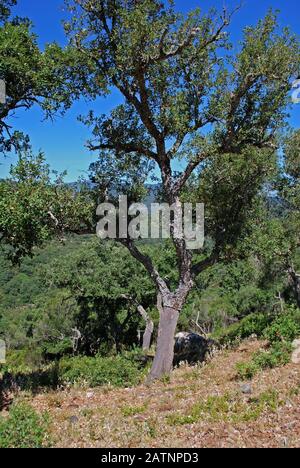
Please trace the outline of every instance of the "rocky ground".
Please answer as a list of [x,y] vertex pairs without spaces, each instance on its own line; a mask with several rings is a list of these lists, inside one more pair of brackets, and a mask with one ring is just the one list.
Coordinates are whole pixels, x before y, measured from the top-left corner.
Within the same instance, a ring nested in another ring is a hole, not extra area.
[[250,341],[242,344],[237,350],[222,351],[203,367],[181,367],[174,372],[170,381],[166,380],[149,387],[143,386],[118,390],[109,388],[89,389],[71,389],[42,394],[35,396],[24,395],[20,398],[28,400],[39,412],[47,411],[50,415],[52,440],[55,447],[155,447],[159,448],[208,447],[300,447],[300,366],[291,363],[287,366],[262,372],[249,383],[238,382],[235,367],[237,362],[249,360],[255,351],[265,346],[263,342]]

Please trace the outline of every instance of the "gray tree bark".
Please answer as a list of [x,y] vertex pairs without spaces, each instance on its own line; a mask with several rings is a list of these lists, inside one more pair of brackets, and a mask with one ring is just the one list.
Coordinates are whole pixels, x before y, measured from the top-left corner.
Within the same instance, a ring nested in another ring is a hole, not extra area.
[[151,344],[151,340],[154,328],[154,326],[153,322],[150,318],[143,306],[139,305],[137,306],[138,311],[145,321],[146,325],[146,327],[145,331],[143,335],[143,342],[142,346],[144,351],[149,351]]
[[158,333],[156,353],[150,373],[146,382],[150,383],[164,376],[170,374],[173,365],[174,351],[175,333],[180,311],[172,308],[166,307],[162,309],[160,316],[160,320]]

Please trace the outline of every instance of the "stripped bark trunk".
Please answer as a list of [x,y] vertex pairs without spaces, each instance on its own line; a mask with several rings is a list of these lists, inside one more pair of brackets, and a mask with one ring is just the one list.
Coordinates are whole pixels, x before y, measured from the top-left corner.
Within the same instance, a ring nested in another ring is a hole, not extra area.
[[179,316],[179,311],[165,306],[160,313],[160,319],[157,342],[156,352],[151,371],[146,382],[150,383],[161,378],[165,375],[169,375],[172,369],[173,363],[174,353],[175,333]]
[[163,296],[159,291],[157,298],[157,306],[160,316],[159,327],[157,340],[156,353],[150,373],[147,379],[147,383],[149,384],[161,378],[166,375],[169,375],[172,370],[174,357],[175,334],[178,321],[182,306],[185,300],[187,293],[186,291],[178,294],[171,299],[169,294]]
[[154,326],[153,322],[150,318],[143,306],[139,305],[137,309],[138,309],[138,311],[145,321],[146,325],[146,327],[145,331],[143,335],[143,344],[142,346],[144,351],[148,351],[150,348],[151,344],[151,340],[154,328]]

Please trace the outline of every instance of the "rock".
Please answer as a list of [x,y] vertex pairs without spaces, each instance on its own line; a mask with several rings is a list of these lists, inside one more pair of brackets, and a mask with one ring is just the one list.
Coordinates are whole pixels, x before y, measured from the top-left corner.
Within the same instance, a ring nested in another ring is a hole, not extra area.
[[242,384],[240,388],[242,393],[246,395],[248,395],[252,394],[252,388],[250,384]]
[[292,354],[292,359],[291,359],[293,364],[300,364],[300,340],[298,339],[293,341],[292,346],[294,350]]
[[195,333],[181,332],[175,336],[174,358],[173,365],[178,366],[180,362],[186,362],[189,364],[194,364],[205,361],[207,355],[212,349],[215,343],[211,340],[207,340],[207,339]]
[[281,443],[283,448],[288,448],[290,444],[289,441],[290,440],[286,437],[284,437],[283,436],[282,441]]
[[256,341],[258,339],[258,335],[254,333],[250,335],[249,340],[250,341]]
[[87,392],[86,396],[88,399],[92,399],[94,396],[95,395],[94,392]]
[[295,339],[292,344],[293,349],[297,349],[300,348],[300,339]]
[[79,421],[78,417],[76,416],[72,416],[69,418],[69,422],[74,425],[78,423]]
[[6,344],[1,338],[0,340],[0,364],[5,364],[6,362]]

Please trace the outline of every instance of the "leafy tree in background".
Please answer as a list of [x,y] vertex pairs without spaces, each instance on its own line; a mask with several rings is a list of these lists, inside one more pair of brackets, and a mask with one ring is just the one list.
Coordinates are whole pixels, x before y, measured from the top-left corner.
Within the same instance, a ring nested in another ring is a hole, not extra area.
[[17,0],[2,0],[0,6],[0,20],[1,22],[7,19],[8,18],[10,14],[11,8],[13,6],[17,3]]
[[[248,180],[248,170],[233,188],[225,185],[227,173],[223,175],[225,191],[219,190],[216,194],[210,193],[209,197],[213,204],[208,210],[212,215],[212,244],[200,258],[193,259],[193,253],[188,249],[184,239],[176,239],[171,224],[171,230],[178,266],[178,282],[172,289],[151,258],[131,240],[122,240],[132,255],[145,267],[153,281],[161,301],[157,350],[149,380],[159,378],[172,370],[174,335],[179,316],[198,275],[216,263],[220,257],[230,251],[243,233],[245,216],[263,182],[260,171],[264,171],[279,145],[279,132],[285,122],[290,84],[299,71],[299,45],[296,38],[286,29],[279,32],[275,15],[270,13],[255,26],[246,28],[239,52],[228,59],[228,44],[226,30],[231,18],[224,10],[220,20],[215,11],[205,16],[197,10],[184,17],[175,13],[174,8],[156,0],[130,1],[126,0],[74,0],[69,3],[73,19],[65,26],[78,52],[94,65],[84,77],[74,72],[75,79],[90,87],[90,95],[106,95],[113,86],[124,97],[124,103],[105,116],[95,116],[91,112],[87,120],[93,127],[93,139],[89,145],[91,149],[116,160],[125,156],[134,169],[137,161],[153,161],[160,170],[165,201],[171,205],[178,204],[188,180],[195,171],[209,170],[216,160],[225,161],[238,157],[242,169],[244,157],[250,167]],[[179,158],[187,165],[180,175],[173,170],[172,162]],[[207,182],[211,191],[219,184],[212,170],[213,180]],[[224,197],[230,193],[228,204],[224,207]],[[216,222],[220,213],[221,223]]]
[[110,354],[112,352],[120,352],[124,346],[131,348],[137,342],[137,331],[139,324],[144,328],[146,324],[141,321],[138,309],[138,304],[143,304],[144,308],[152,308],[155,291],[149,278],[143,274],[142,267],[131,257],[127,251],[120,246],[113,243],[100,243],[96,241],[90,241],[82,244],[76,252],[55,261],[46,268],[45,277],[48,284],[68,290],[71,297],[76,301],[79,312],[76,317],[76,326],[80,332],[81,337],[78,350],[90,356],[98,352]]
[[300,245],[299,231],[300,219],[300,131],[298,130],[291,133],[287,138],[284,150],[284,164],[282,168],[282,175],[277,186],[280,196],[285,207],[285,215],[282,220],[283,226],[283,234],[285,241],[286,249],[281,251],[281,256],[284,267],[288,274],[293,293],[298,307],[300,307],[300,275],[299,271],[300,265],[297,255]]
[[56,181],[52,182],[50,167],[46,164],[42,152],[36,156],[28,152],[19,156],[18,164],[12,167],[10,178],[0,182],[0,241],[9,247],[9,257],[16,262],[26,255],[30,255],[35,247],[41,245],[47,240],[55,236],[63,240],[65,233],[83,233],[86,229],[91,230],[92,216],[94,203],[86,189],[76,191],[64,183],[62,177],[58,177]]
[[1,1],[0,10],[0,79],[6,82],[6,103],[0,103],[0,152],[4,153],[15,148],[28,147],[28,138],[18,131],[13,131],[11,118],[20,109],[29,109],[36,104],[40,106],[47,117],[53,117],[58,110],[65,109],[71,104],[70,95],[78,97],[81,92],[78,87],[75,89],[69,81],[68,93],[65,86],[68,81],[68,67],[71,62],[73,68],[79,66],[84,73],[84,64],[77,65],[80,61],[80,55],[74,56],[68,47],[64,51],[56,44],[48,44],[43,52],[39,49],[36,36],[32,31],[31,19],[15,17],[11,18],[10,7],[16,4],[15,0]]

